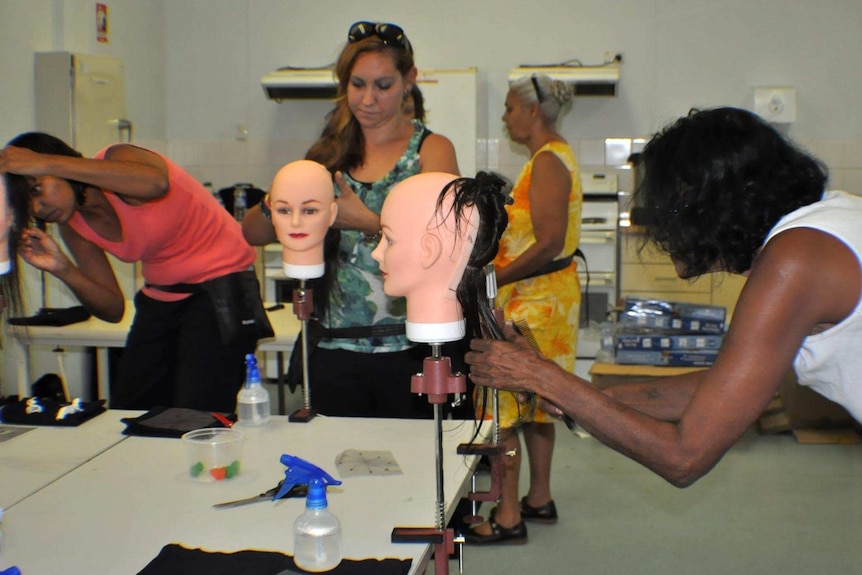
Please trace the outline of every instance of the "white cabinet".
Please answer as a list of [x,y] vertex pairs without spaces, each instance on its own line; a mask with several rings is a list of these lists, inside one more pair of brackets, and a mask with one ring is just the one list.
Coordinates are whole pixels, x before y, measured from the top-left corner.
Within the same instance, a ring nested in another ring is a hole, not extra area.
[[[37,130],[56,136],[87,157],[91,157],[107,145],[121,141],[131,141],[132,125],[126,117],[126,109],[123,62],[119,58],[66,52],[36,52],[35,56],[36,120]],[[138,266],[121,262],[112,256],[109,256],[122,289],[127,299],[131,299],[141,284]],[[45,302],[48,307],[65,307],[78,304],[73,295],[55,278],[51,277],[46,281]]]

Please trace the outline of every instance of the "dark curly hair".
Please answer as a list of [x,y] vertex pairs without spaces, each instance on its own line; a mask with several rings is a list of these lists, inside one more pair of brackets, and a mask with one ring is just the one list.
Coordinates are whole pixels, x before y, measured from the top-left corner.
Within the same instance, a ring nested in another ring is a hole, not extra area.
[[821,199],[828,173],[823,163],[803,152],[756,115],[745,110],[725,107],[692,112],[655,135],[643,150],[644,179],[636,191],[634,201],[644,209],[645,236],[684,267],[684,277],[692,278],[717,269],[740,274],[750,269],[755,255],[769,232],[784,215]]
[[508,224],[508,217],[504,206],[512,201],[507,192],[508,185],[505,180],[493,173],[479,172],[475,178],[459,178],[449,183],[442,191],[437,201],[436,210],[446,219],[449,213],[444,213],[444,201],[450,189],[455,193],[449,211],[454,214],[454,228],[460,231],[461,219],[467,217],[466,208],[474,207],[478,210],[480,223],[473,246],[464,273],[456,291],[456,296],[467,322],[468,333],[476,337],[481,337],[481,308],[489,306],[486,290],[486,281],[485,266],[492,262],[498,251],[500,239]]

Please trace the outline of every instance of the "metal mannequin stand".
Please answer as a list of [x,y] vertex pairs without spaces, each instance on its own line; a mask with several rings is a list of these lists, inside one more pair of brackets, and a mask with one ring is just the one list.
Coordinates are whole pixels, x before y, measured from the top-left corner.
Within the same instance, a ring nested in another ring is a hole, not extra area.
[[390,540],[394,543],[430,543],[434,545],[435,575],[448,575],[449,556],[454,550],[455,541],[454,530],[446,527],[444,486],[443,481],[443,451],[442,404],[446,402],[449,394],[463,394],[466,390],[466,376],[460,373],[452,374],[450,358],[441,356],[441,343],[431,343],[432,354],[423,361],[423,373],[411,376],[411,392],[421,394],[426,394],[429,402],[433,404],[436,435],[436,478],[437,494],[435,527],[394,527]]
[[303,388],[304,407],[297,410],[287,417],[289,422],[308,422],[316,415],[311,406],[311,399],[309,382],[308,359],[308,321],[311,317],[313,309],[313,291],[305,286],[305,280],[301,278],[299,287],[293,290],[292,299],[294,312],[301,323],[301,340]]

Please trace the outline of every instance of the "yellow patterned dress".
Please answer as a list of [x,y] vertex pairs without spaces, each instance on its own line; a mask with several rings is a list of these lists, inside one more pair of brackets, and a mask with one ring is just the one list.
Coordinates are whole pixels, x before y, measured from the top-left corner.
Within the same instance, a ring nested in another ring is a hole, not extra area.
[[[497,303],[504,311],[505,318],[512,321],[525,320],[531,329],[542,353],[570,373],[574,371],[577,343],[581,293],[576,260],[567,267],[552,273],[522,280],[499,287]],[[563,258],[573,253],[579,245],[582,202],[583,198],[577,161],[569,145],[564,142],[550,142],[538,150],[523,168],[513,188],[512,195],[515,203],[507,207],[510,222],[501,240],[500,248],[494,263],[498,269],[507,266],[535,242],[531,217],[529,192],[534,160],[539,153],[550,151],[560,159],[569,171],[572,183],[568,206],[568,221],[564,249],[555,259]],[[501,391],[499,395],[500,427],[509,428],[528,421],[553,422],[553,418],[542,410],[518,403],[513,393]]]

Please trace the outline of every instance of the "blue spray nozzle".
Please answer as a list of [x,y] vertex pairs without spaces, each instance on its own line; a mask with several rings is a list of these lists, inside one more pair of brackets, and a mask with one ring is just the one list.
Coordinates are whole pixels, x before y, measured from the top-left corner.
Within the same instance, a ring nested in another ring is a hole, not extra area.
[[254,354],[246,354],[245,358],[246,368],[246,386],[247,388],[253,384],[261,383],[261,379],[256,357]]
[[[322,499],[325,503],[325,488],[329,485],[342,485],[341,481],[337,480],[319,467],[298,457],[287,454],[283,454],[280,459],[281,463],[287,467],[283,484],[272,500],[275,501],[284,496],[295,484],[307,484],[309,488],[309,501],[316,497],[319,501],[321,490],[323,495]],[[315,495],[311,496],[314,490]]]

